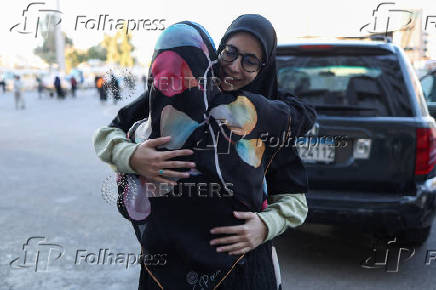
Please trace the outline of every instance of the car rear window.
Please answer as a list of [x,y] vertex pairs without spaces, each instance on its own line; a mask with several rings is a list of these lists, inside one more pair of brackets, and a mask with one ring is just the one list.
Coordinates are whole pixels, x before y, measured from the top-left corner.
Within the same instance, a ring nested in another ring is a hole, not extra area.
[[396,56],[392,54],[370,55],[335,55],[317,54],[311,55],[306,53],[302,55],[281,55],[277,57],[278,67],[278,83],[280,88],[289,90],[296,95],[315,107],[319,115],[334,116],[354,116],[358,117],[369,116],[402,116],[406,117],[413,116],[409,95],[407,91],[399,63]]

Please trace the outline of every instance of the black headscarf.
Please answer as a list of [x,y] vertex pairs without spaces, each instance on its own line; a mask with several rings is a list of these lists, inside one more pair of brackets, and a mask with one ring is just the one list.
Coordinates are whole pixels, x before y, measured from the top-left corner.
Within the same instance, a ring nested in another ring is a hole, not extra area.
[[[255,14],[246,14],[240,16],[233,21],[222,38],[217,51],[218,55],[223,50],[229,38],[237,32],[247,32],[251,34],[260,41],[263,51],[263,60],[266,64],[261,70],[253,81],[240,90],[261,94],[269,99],[280,100],[288,104],[291,114],[291,140],[295,140],[298,136],[303,136],[313,125],[317,117],[316,111],[312,107],[289,92],[289,91],[278,89],[277,76],[276,54],[277,46],[277,38],[275,30],[270,21],[261,15]],[[288,146],[285,150],[281,150],[272,163],[266,177],[268,184],[268,194],[297,193],[306,193],[308,190],[308,180],[305,168],[296,150],[293,146]]]
[[269,20],[262,16],[257,14],[246,14],[240,16],[233,21],[222,38],[218,50],[218,54],[223,50],[228,39],[237,32],[247,32],[251,34],[260,41],[263,51],[263,60],[266,64],[261,70],[253,81],[242,89],[251,92],[260,94],[270,99],[278,99],[277,82],[276,59],[277,37],[274,28]]

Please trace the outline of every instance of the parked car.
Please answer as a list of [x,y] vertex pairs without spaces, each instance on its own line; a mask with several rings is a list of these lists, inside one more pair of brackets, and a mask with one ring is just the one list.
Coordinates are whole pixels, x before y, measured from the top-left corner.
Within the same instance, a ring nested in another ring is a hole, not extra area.
[[279,87],[290,91],[314,106],[319,116],[316,124],[303,140],[295,143],[307,170],[310,188],[307,197],[309,209],[307,223],[349,225],[373,232],[396,237],[405,244],[420,245],[426,240],[430,232],[436,208],[436,180],[435,176],[436,150],[436,122],[429,114],[419,81],[401,48],[389,43],[377,42],[345,42],[313,43],[282,45],[278,46],[278,77]]
[[431,116],[436,117],[436,70],[431,72],[424,76],[420,79],[421,81],[423,92],[424,95],[428,105],[428,109],[431,115]]

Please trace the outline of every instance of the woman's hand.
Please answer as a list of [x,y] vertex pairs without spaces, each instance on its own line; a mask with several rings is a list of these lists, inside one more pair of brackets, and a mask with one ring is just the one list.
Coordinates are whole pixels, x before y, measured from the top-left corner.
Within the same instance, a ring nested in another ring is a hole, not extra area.
[[234,211],[234,216],[239,219],[244,219],[247,221],[243,225],[220,227],[213,228],[210,232],[213,234],[234,234],[230,236],[214,239],[209,243],[212,245],[226,244],[226,246],[218,247],[216,252],[229,252],[230,255],[237,255],[244,254],[262,244],[266,237],[268,232],[268,230],[266,226],[256,213],[252,212],[238,212]]
[[[167,136],[154,139],[147,140],[139,145],[131,156],[129,161],[132,168],[139,175],[143,176],[149,180],[176,185],[175,181],[166,178],[170,177],[179,178],[186,178],[190,176],[189,173],[178,172],[173,170],[168,170],[168,168],[195,168],[195,163],[191,162],[173,161],[168,160],[175,157],[192,155],[193,151],[189,149],[169,151],[157,151],[155,147],[168,143],[172,136]],[[164,170],[162,174],[158,171]]]

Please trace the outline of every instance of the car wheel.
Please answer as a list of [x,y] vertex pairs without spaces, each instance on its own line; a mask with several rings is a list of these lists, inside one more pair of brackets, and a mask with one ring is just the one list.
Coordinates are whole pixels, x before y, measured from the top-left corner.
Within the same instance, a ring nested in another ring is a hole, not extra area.
[[417,228],[409,229],[401,231],[402,232],[397,233],[398,240],[398,244],[400,245],[409,246],[414,246],[418,247],[422,245],[427,239],[429,236],[431,230],[431,226],[427,226],[429,227]]

